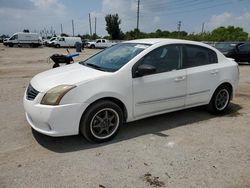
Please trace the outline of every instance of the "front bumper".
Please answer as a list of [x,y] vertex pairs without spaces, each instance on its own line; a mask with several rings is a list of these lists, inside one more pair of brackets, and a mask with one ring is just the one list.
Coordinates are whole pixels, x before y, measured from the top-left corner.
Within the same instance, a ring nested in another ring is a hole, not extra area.
[[72,104],[60,105],[56,106],[42,105],[38,103],[41,93],[35,98],[39,98],[33,101],[27,100],[25,95],[23,100],[26,118],[28,122],[34,130],[43,134],[50,136],[63,136],[74,135],[79,134],[79,126],[82,115],[87,106],[86,104],[76,103]]

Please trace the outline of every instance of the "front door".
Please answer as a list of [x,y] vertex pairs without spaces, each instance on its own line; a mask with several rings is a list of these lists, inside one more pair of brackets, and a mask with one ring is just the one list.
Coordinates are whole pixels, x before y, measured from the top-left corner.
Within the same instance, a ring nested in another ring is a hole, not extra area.
[[181,69],[181,47],[177,45],[167,45],[158,48],[150,52],[141,59],[135,66],[146,64],[156,67],[156,72],[152,74],[143,76],[137,76],[133,78],[134,107],[134,116],[137,118],[143,116],[147,116],[151,114],[157,114],[166,111],[177,109],[184,106],[186,91],[187,80],[186,79],[186,70]]

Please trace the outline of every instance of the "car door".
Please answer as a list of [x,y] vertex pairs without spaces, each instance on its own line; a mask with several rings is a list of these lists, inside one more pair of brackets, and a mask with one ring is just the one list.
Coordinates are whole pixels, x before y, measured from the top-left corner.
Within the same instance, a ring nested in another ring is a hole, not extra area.
[[104,48],[108,47],[107,46],[106,40],[102,39],[102,44],[101,42],[102,46],[100,47]]
[[238,58],[240,62],[250,62],[250,44],[248,43],[244,44],[243,44],[239,46],[238,47]]
[[96,41],[96,47],[101,48],[102,47],[102,43],[101,39],[100,39]]
[[60,38],[59,41],[60,46],[63,47],[67,46],[66,42],[64,37],[62,38]]
[[185,45],[183,52],[183,67],[186,68],[187,74],[187,94],[185,102],[185,106],[191,106],[205,104],[209,103],[210,98],[216,86],[218,85],[220,72],[218,65],[217,54],[212,50],[204,47],[193,45]]
[[[180,108],[184,106],[186,91],[186,70],[180,69],[182,61],[181,58],[181,45],[167,45],[158,48],[150,52],[146,55],[138,62],[134,65],[133,70],[133,79],[132,83],[133,87],[134,111],[134,116],[137,117],[143,116],[147,116],[151,114],[155,114]],[[148,75],[137,75],[135,74],[138,69],[142,65],[149,65],[155,67],[156,71],[152,74]]]

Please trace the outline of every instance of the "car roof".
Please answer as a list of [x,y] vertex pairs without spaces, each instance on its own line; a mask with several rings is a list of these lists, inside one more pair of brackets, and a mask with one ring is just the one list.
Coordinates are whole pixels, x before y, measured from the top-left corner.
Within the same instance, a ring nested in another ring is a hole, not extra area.
[[211,46],[202,42],[198,42],[189,40],[176,39],[162,38],[149,38],[145,39],[139,39],[127,41],[124,43],[137,43],[153,45],[156,44],[163,44],[161,45],[167,44],[165,45],[170,44],[190,44],[197,45],[212,49],[214,49],[212,50],[216,49]]
[[186,44],[191,44],[198,45],[211,48],[211,46],[207,44],[200,42],[192,41],[188,40],[176,39],[160,38],[148,38],[146,39],[138,39],[134,40],[126,41],[126,43],[140,43],[153,45],[158,43],[169,44],[179,43]]
[[165,39],[161,38],[148,38],[146,39],[139,39],[127,41],[129,43],[137,43],[150,44],[152,45],[158,43],[189,43],[190,45],[190,42],[195,42],[193,41],[184,40],[178,39],[167,39],[163,38]]

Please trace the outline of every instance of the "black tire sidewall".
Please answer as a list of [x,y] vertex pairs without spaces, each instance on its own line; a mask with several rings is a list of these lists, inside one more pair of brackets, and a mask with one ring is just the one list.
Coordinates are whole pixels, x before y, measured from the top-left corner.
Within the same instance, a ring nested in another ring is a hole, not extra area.
[[[111,101],[103,100],[105,101],[100,101],[90,106],[84,114],[81,119],[80,126],[80,131],[87,140],[91,142],[99,143],[106,142],[114,138],[117,134],[119,130],[119,129],[123,123],[123,113],[120,107],[115,103]],[[103,139],[96,138],[91,132],[90,128],[90,124],[93,117],[96,113],[105,108],[110,108],[114,110],[118,113],[119,119],[119,124],[117,129],[110,137]]]
[[[213,95],[212,99],[211,100],[208,107],[209,107],[210,112],[212,112],[214,114],[222,114],[226,112],[224,111],[226,111],[229,104],[230,104],[230,100],[231,94],[230,89],[225,85],[223,85],[218,88],[216,90]],[[226,89],[229,94],[229,99],[227,104],[225,108],[221,110],[218,110],[216,107],[216,98],[218,94],[221,90],[224,90],[222,89]]]

